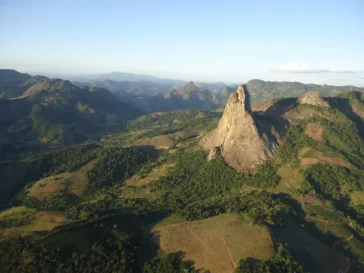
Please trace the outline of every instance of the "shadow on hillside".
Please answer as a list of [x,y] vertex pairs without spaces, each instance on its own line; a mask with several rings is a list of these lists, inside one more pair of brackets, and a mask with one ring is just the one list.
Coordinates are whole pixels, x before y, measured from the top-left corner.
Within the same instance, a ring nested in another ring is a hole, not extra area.
[[145,153],[149,156],[153,158],[157,158],[159,156],[160,152],[154,146],[148,145],[142,145],[138,146],[130,146],[135,149],[136,149]]
[[[300,262],[304,268],[312,272],[318,272],[325,273],[336,272],[340,269],[345,269],[344,264],[346,260],[332,249],[327,241],[335,242],[339,239],[329,232],[325,233],[321,233],[314,225],[299,220],[294,217],[284,217],[284,227],[268,227],[272,239],[275,244],[280,243],[285,245],[292,255],[294,259]],[[330,264],[326,263],[331,260]]]
[[[296,200],[289,197],[288,195],[280,193],[276,195],[282,199],[293,208],[294,213],[287,216],[283,216],[284,223],[284,227],[277,227],[267,226],[274,244],[284,244],[291,253],[294,258],[301,263],[303,267],[311,272],[321,272],[323,273],[336,272],[340,269],[345,269],[346,261],[344,257],[333,250],[332,246],[336,241],[340,239],[333,235],[330,231],[323,233],[312,223],[310,223],[305,220],[305,213],[300,203]],[[330,260],[329,264],[326,262]]]
[[330,98],[326,98],[331,108],[334,108],[345,114],[347,116],[354,121],[355,124],[360,136],[364,139],[364,122],[362,118],[354,112],[349,100],[345,98],[340,98],[334,97],[332,98],[328,97]]
[[297,106],[298,98],[283,98],[285,99],[281,99],[273,103],[268,109],[263,112],[258,112],[256,113],[262,114],[266,116],[272,117],[277,119],[281,119],[283,115],[287,112],[291,110]]
[[257,111],[253,113],[254,121],[255,119],[260,134],[261,136],[266,135],[276,143],[279,143],[285,134],[289,127],[290,123],[287,119],[283,118],[284,114],[292,109],[297,106],[297,98],[284,98],[286,99],[279,100],[271,105],[267,110],[263,111]]

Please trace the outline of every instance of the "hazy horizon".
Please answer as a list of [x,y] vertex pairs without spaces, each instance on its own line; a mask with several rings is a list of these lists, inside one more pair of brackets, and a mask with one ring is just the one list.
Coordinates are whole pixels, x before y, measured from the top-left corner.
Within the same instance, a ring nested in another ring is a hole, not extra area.
[[291,1],[260,1],[254,2],[236,1],[209,1],[208,3],[189,0],[177,3],[169,1],[104,1],[71,1],[67,0],[59,2],[39,0],[29,2],[21,1],[0,0],[0,68],[14,69],[24,73],[74,75],[108,73],[113,71],[149,75],[161,78],[189,81],[239,83],[254,79],[260,79],[268,81],[293,81],[319,84],[364,86],[364,33],[362,29],[364,22],[364,3],[360,1],[307,1],[303,2]]

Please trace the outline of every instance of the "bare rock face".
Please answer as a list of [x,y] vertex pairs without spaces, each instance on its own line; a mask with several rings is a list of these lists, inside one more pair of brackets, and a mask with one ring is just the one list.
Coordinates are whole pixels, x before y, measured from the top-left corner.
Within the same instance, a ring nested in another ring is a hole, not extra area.
[[323,99],[318,91],[310,91],[300,98],[299,99],[299,103],[304,104],[308,104],[321,107],[329,107],[329,106],[328,102]]
[[240,85],[236,92],[232,93],[226,106],[222,117],[219,122],[218,127],[202,138],[199,145],[205,150],[209,151],[208,159],[210,160],[214,158],[219,151],[227,164],[239,171],[246,171],[251,170],[262,164],[266,160],[272,156],[278,146],[278,142],[265,135],[259,131],[257,126],[253,118],[249,94],[246,86]]

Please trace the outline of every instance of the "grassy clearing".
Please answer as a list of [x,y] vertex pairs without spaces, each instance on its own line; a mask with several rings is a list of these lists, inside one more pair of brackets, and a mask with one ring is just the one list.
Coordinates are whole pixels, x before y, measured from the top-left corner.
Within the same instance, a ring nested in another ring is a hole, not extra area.
[[141,187],[146,186],[151,183],[158,180],[159,178],[167,176],[170,171],[174,168],[176,164],[174,163],[167,163],[153,169],[150,173],[143,177],[139,174],[135,175],[129,179],[124,182],[124,185],[131,186]]
[[310,147],[305,147],[301,149],[299,153],[299,157],[301,162],[301,166],[305,167],[313,165],[322,163],[334,166],[340,166],[352,169],[354,168],[354,166],[339,156],[333,156],[332,152],[328,156],[322,152],[317,150]]
[[[278,185],[276,190],[284,192],[288,191],[292,191],[301,189],[302,179],[300,172],[300,169],[293,166],[287,165],[283,165],[285,166],[280,167],[277,172],[278,174],[281,178],[280,184]],[[283,185],[285,189],[282,189],[281,185]]]
[[196,269],[204,270],[208,270],[212,273],[217,272],[228,272],[233,273],[240,259],[249,257],[253,257],[259,259],[267,259],[274,254],[273,245],[267,228],[256,225],[252,225],[244,218],[233,215],[222,215],[199,221],[194,221],[186,223],[175,223],[167,225],[157,226],[152,230],[152,239],[159,244],[162,250],[167,253],[181,251],[185,252],[184,260],[192,260]]
[[[5,237],[19,235],[25,235],[33,232],[42,231],[46,231],[51,230],[57,226],[61,226],[68,223],[68,221],[63,212],[59,212],[51,211],[40,211],[36,212],[35,210],[27,208],[21,207],[13,209],[5,212],[6,217],[12,217],[19,219],[22,217],[31,216],[33,221],[29,224],[22,226],[7,228],[0,229],[0,237]],[[15,212],[9,215],[9,211]],[[2,212],[1,217],[4,217],[4,214]]]
[[40,199],[46,199],[49,195],[54,194],[60,195],[67,194],[74,194],[78,195],[82,193],[87,184],[87,172],[93,168],[96,163],[96,159],[87,164],[79,170],[74,172],[66,172],[61,174],[48,177],[40,180],[35,183],[28,191],[30,196]]
[[32,212],[36,211],[35,210],[27,207],[25,206],[17,206],[19,207],[14,207],[4,210],[0,212],[0,219],[4,219],[3,218],[16,215],[21,214]]
[[174,144],[174,137],[171,135],[162,135],[158,136],[150,138],[145,138],[133,144],[135,146],[152,146],[156,148],[157,149],[166,149],[171,148]]

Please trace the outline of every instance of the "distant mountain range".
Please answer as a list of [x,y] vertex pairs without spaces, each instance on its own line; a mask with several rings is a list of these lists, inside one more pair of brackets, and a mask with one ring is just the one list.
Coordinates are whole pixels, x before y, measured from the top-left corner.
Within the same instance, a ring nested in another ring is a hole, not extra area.
[[[106,134],[123,130],[129,121],[144,113],[174,111],[172,110],[194,108],[206,111],[215,110],[224,106],[230,96],[237,89],[235,85],[228,86],[223,83],[200,83],[190,82],[183,84],[179,82],[167,81],[161,82],[155,77],[125,73],[118,73],[102,74],[114,78],[110,79],[91,80],[86,82],[72,82],[60,79],[51,79],[44,76],[33,76],[15,71],[3,69],[0,73],[0,136],[3,152],[6,148],[9,154],[20,150],[25,146],[40,147],[51,147],[59,145],[78,143],[97,138],[102,134]],[[351,86],[332,86],[326,85],[304,84],[297,82],[271,82],[259,80],[252,80],[245,83],[250,91],[252,103],[280,97],[296,97],[301,96],[311,90],[319,91],[323,96],[332,96],[344,91],[364,91],[364,89]],[[114,81],[120,79],[122,75],[129,79],[147,79],[152,81]]]

